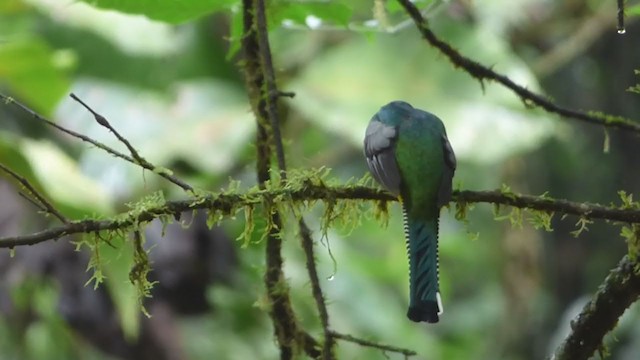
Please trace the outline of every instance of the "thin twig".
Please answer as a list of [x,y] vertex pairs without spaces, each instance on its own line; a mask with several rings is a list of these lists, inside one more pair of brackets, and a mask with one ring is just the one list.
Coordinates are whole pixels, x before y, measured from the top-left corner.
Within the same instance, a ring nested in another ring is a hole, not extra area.
[[[56,209],[44,196],[40,194],[30,182],[25,178],[16,173],[12,170],[4,165],[0,163],[0,169],[7,173],[19,182],[37,201],[32,201],[35,205],[40,204],[39,208],[43,209],[47,213],[52,215],[59,219],[62,223],[67,224],[69,223],[69,220]],[[25,198],[30,199],[26,195]]]
[[418,9],[410,0],[397,0],[405,9],[414,21],[421,34],[426,41],[445,55],[454,66],[462,68],[473,77],[480,81],[482,87],[484,80],[494,81],[508,88],[517,94],[526,105],[534,105],[543,109],[548,112],[557,114],[567,118],[571,118],[607,127],[622,129],[631,131],[640,134],[640,123],[621,117],[615,116],[607,116],[603,114],[595,113],[587,113],[562,107],[554,103],[543,96],[532,92],[514,82],[506,76],[498,73],[487,67],[469,58],[462,55],[450,45],[436,36],[429,28],[427,22]]
[[618,320],[629,306],[640,298],[640,264],[630,260],[626,255],[620,262],[617,267],[612,270],[598,290],[594,297],[587,303],[575,320],[571,322],[571,332],[558,348],[552,358],[554,360],[578,360],[590,358],[598,348],[602,348],[603,337],[616,326]]
[[619,34],[623,34],[626,32],[625,27],[624,21],[625,11],[625,0],[617,0],[617,30]]
[[[163,205],[151,206],[139,213],[123,213],[116,216],[114,220],[98,220],[92,219],[73,221],[66,225],[27,235],[0,238],[0,249],[23,245],[33,245],[44,241],[57,239],[66,235],[107,230],[124,229],[134,224],[147,222],[162,216],[173,216],[180,213],[197,209],[206,209],[227,214],[233,210],[245,206],[258,206],[264,204],[277,205],[276,201],[292,201],[301,203],[313,200],[396,201],[396,197],[387,192],[373,188],[356,186],[352,187],[337,187],[306,183],[297,189],[279,189],[252,191],[241,194],[220,193],[186,200],[166,201]],[[502,191],[453,191],[453,202],[464,204],[477,203],[489,203],[507,205],[519,208],[531,209],[550,212],[560,215],[565,214],[574,215],[587,219],[601,219],[627,223],[640,223],[640,210],[594,204],[572,202],[565,200],[501,192]]]
[[12,103],[16,105],[22,110],[30,115],[34,118],[62,132],[91,144],[114,156],[153,172],[173,183],[186,191],[193,191],[193,187],[188,184],[184,181],[171,174],[168,170],[157,167],[147,162],[143,163],[138,162],[133,158],[95,140],[89,137],[66,128],[40,115],[23,104],[12,98],[1,93],[0,94],[0,99],[4,100],[7,103]]
[[79,103],[84,107],[91,113],[92,113],[97,123],[102,126],[108,129],[121,142],[126,146],[130,153],[133,158],[140,164],[150,164],[147,160],[140,156],[136,149],[132,146],[128,140],[122,136],[120,134],[115,128],[113,128],[105,117],[95,111],[83,101],[72,92],[70,95],[71,98]]
[[402,354],[406,358],[417,355],[415,351],[394,346],[386,345],[371,341],[358,338],[347,334],[342,334],[331,330],[331,336],[334,338],[350,342],[366,347],[375,348],[383,351],[384,352],[393,352]]
[[47,209],[41,204],[25,194],[21,191],[17,193],[19,194],[18,195],[30,203],[38,209],[43,212],[47,212]]
[[324,360],[332,359],[335,358],[333,351],[334,345],[335,343],[329,327],[329,317],[327,308],[320,282],[315,261],[314,246],[313,240],[311,236],[311,232],[306,224],[301,218],[299,221],[299,225],[302,247],[305,253],[306,265],[310,280],[313,296],[318,310],[321,323],[324,333],[325,340],[322,353]]

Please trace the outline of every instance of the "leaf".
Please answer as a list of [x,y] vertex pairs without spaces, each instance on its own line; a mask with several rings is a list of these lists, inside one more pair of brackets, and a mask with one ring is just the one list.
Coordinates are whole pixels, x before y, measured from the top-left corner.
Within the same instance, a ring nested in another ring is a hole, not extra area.
[[139,332],[140,314],[140,307],[135,286],[129,280],[129,271],[133,266],[134,262],[132,253],[127,245],[127,239],[120,235],[115,235],[109,239],[109,244],[104,241],[100,241],[100,252],[104,260],[102,265],[102,269],[105,274],[104,282],[113,298],[114,304],[126,338],[130,340],[134,340]]
[[309,17],[314,17],[328,23],[336,25],[347,26],[351,18],[353,10],[348,6],[336,1],[280,1],[271,6],[269,15],[273,25],[280,25],[284,20],[288,20],[297,24],[308,25]]
[[233,5],[239,2],[238,0],[81,0],[84,2],[97,8],[113,10],[129,14],[133,14],[144,15],[151,19],[176,24],[184,22],[217,12],[229,9]]
[[61,203],[68,208],[68,212],[74,210],[82,214],[97,212],[105,215],[111,211],[110,201],[106,193],[99,184],[83,174],[77,163],[52,143],[44,141],[23,140],[20,144],[20,150],[27,160],[35,175],[39,180],[46,191],[56,203]]
[[638,5],[631,6],[626,8],[625,11],[625,15],[630,16],[640,16],[640,4],[636,4]]
[[30,106],[43,113],[50,114],[60,99],[67,92],[69,85],[65,69],[69,67],[72,59],[67,56],[68,52],[51,50],[45,42],[35,38],[17,38],[19,39],[6,42],[0,42],[0,82],[6,82],[11,90]]

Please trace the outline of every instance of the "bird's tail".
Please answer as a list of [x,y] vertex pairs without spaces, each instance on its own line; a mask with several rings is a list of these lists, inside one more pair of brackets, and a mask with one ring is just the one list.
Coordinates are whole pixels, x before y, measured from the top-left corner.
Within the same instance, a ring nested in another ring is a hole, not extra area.
[[443,311],[439,290],[438,238],[438,214],[427,220],[414,218],[408,213],[407,209],[403,207],[405,233],[409,260],[410,276],[410,303],[407,315],[410,320],[417,322],[425,321],[431,323],[439,322],[439,316]]

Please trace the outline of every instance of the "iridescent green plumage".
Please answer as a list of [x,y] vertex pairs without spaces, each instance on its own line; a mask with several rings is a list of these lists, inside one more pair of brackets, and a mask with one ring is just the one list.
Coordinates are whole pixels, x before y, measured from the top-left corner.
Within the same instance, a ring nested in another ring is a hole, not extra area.
[[446,135],[443,123],[434,115],[412,107],[407,102],[395,101],[384,106],[373,117],[367,129],[364,143],[367,162],[374,178],[386,188],[400,197],[403,206],[410,272],[410,302],[407,316],[414,321],[437,322],[442,311],[442,305],[440,299],[438,277],[438,221],[440,208],[449,202],[451,194],[451,184],[456,165],[456,160]]

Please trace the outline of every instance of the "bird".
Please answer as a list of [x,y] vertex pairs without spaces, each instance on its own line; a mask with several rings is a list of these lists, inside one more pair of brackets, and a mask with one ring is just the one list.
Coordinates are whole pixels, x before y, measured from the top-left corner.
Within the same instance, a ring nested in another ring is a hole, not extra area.
[[403,101],[392,101],[381,108],[371,119],[365,133],[364,150],[368,167],[374,178],[384,188],[398,197],[402,205],[405,235],[409,264],[409,305],[407,316],[411,321],[418,322],[437,323],[443,310],[439,286],[438,234],[440,209],[451,201],[452,181],[456,167],[456,158],[447,136],[443,122],[434,114],[418,109]]

